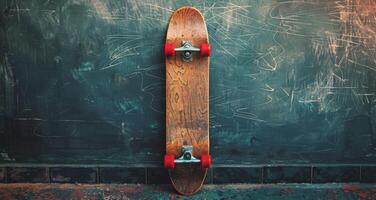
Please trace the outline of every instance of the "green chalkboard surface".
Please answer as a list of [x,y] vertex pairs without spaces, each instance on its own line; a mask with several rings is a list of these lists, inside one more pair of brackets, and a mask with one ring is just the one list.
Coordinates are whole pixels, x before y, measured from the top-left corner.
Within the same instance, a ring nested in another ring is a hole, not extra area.
[[194,6],[202,12],[206,19],[212,50],[210,70],[210,133],[212,156],[216,164],[234,164],[365,163],[376,162],[376,51],[376,12],[372,1],[351,0],[333,1],[313,1],[241,0],[222,1],[112,0],[32,0],[28,1],[2,0],[0,4],[0,163],[72,163],[95,164],[137,164],[160,163],[164,154],[165,134],[165,76],[163,46],[169,18],[174,10],[182,6]]

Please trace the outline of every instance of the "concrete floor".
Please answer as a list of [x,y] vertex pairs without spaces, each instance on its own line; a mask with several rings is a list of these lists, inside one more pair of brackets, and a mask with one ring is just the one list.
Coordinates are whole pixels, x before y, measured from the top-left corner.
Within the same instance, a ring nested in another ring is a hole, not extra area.
[[[376,184],[267,184],[261,185],[238,184],[234,185],[205,185],[200,193],[188,198],[190,199],[265,199],[275,200],[286,199],[376,199]],[[175,193],[171,186],[167,185],[144,185],[98,184],[23,184],[0,184],[0,199],[4,200],[13,199],[74,199],[104,199],[108,200],[117,199],[189,199]]]

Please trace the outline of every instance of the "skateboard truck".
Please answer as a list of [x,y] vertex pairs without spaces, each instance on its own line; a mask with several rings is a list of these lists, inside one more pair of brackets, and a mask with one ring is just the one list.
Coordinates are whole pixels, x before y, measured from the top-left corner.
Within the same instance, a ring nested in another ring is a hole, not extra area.
[[182,46],[177,48],[176,49],[173,43],[166,43],[165,46],[165,54],[167,57],[171,56],[175,56],[175,52],[182,52],[182,57],[183,61],[187,62],[191,62],[193,58],[192,55],[193,52],[199,52],[201,57],[211,56],[210,55],[210,44],[206,43],[201,44],[200,47],[200,48],[193,47],[192,42],[190,41],[182,41]]
[[182,153],[183,153],[181,157],[180,157],[173,162],[178,163],[199,163],[200,161],[200,160],[196,158],[192,155],[193,153],[193,147],[191,146],[184,145],[182,148]]
[[204,168],[210,168],[212,163],[211,162],[211,156],[208,154],[203,154],[201,155],[201,159],[199,159],[193,156],[193,147],[188,145],[184,145],[182,148],[182,155],[178,158],[176,160],[174,155],[165,155],[164,162],[164,167],[169,169],[173,169],[175,167],[175,163],[179,164],[196,163],[201,163],[201,167]]

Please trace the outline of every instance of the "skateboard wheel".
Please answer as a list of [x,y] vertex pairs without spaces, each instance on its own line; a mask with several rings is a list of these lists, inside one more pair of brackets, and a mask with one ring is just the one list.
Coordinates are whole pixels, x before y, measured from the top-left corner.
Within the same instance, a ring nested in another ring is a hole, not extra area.
[[165,46],[164,50],[165,54],[165,56],[169,57],[170,56],[175,56],[175,47],[173,43],[166,43]]
[[164,167],[168,169],[173,169],[175,167],[175,163],[174,162],[175,158],[174,155],[165,155],[164,160]]
[[210,48],[210,44],[206,43],[202,44],[200,46],[200,56],[203,57],[210,56],[210,50],[211,52]]
[[201,167],[204,168],[210,168],[212,164],[211,157],[209,154],[205,154],[201,155]]

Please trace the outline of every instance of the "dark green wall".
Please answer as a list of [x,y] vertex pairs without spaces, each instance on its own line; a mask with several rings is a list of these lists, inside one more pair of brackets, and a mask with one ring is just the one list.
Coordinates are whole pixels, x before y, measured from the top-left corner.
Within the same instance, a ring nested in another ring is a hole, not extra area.
[[195,6],[202,11],[206,18],[212,49],[210,72],[210,127],[212,155],[216,164],[295,164],[318,163],[376,163],[375,131],[376,127],[376,62],[376,32],[375,12],[368,2],[358,0],[289,2],[285,1],[244,1],[240,0],[224,1],[174,1],[32,0],[28,1],[2,0],[0,4],[1,17],[0,22],[0,92],[0,163],[134,164],[160,163],[164,150],[164,87],[164,57],[162,52],[168,20],[173,10],[185,5]]

